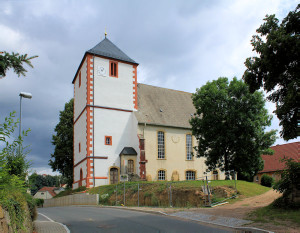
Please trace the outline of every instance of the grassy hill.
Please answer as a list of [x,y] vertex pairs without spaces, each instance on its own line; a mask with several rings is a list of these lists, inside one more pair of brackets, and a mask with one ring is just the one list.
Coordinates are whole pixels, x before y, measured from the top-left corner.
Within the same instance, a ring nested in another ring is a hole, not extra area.
[[[124,183],[120,183],[117,185],[109,185],[92,188],[87,191],[92,194],[96,193],[100,194],[100,204],[109,205],[123,205],[125,200],[125,206],[160,206],[165,207],[171,205],[177,207],[200,207],[205,205],[208,201],[207,195],[202,192],[203,181],[182,181],[180,182],[125,182],[125,193],[124,190]],[[235,184],[233,180],[219,180],[217,181],[211,181],[209,185],[212,191],[212,196],[210,196],[212,202],[219,202],[225,199],[230,198],[236,195]],[[251,182],[241,181],[237,181],[236,184],[238,198],[249,197],[261,194],[271,189]]]

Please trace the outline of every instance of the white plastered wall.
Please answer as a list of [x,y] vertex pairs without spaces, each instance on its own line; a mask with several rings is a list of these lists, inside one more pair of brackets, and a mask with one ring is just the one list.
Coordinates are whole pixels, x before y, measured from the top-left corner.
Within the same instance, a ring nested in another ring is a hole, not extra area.
[[[118,61],[118,78],[109,76],[109,59],[105,59],[97,57],[94,57],[94,91],[95,89],[94,98],[94,105],[112,108],[116,108],[128,110],[134,110],[133,99],[133,72],[134,70],[133,65],[126,64]],[[98,68],[103,67],[105,68],[105,74],[98,72]]]
[[[87,173],[86,172],[87,165],[85,164],[87,164],[86,160],[84,161],[77,166],[75,167],[74,174],[74,180],[76,183],[78,188],[78,182],[76,182],[80,180],[80,169],[82,169],[83,178],[86,178]],[[86,186],[86,180],[82,180],[82,186]],[[73,189],[76,188],[74,183],[73,188]]]
[[[86,84],[87,80],[86,78],[87,72],[87,65],[86,58],[81,68],[78,73],[74,84],[75,86],[74,106],[74,119],[76,120],[79,115],[85,107],[86,106],[87,92],[87,88]],[[81,71],[81,85],[79,88],[79,74]]]
[[[74,126],[74,164],[78,163],[80,161],[84,158],[86,157],[86,149],[87,141],[86,143],[87,138],[86,129],[86,109],[81,116],[77,121]],[[81,145],[81,152],[79,152],[79,142]]]
[[[95,122],[94,128],[95,132],[94,139],[95,142],[94,149],[95,156],[108,157],[108,159],[95,159],[95,177],[107,177],[107,179],[96,179],[96,186],[107,184],[109,184],[109,168],[112,166],[120,167],[120,153],[124,147],[132,147],[138,152],[136,168],[137,174],[139,174],[138,163],[139,165],[139,143],[137,133],[137,121],[135,117],[133,112],[128,112],[113,110],[95,108],[95,112],[94,116]],[[105,136],[112,136],[112,145],[105,145]]]

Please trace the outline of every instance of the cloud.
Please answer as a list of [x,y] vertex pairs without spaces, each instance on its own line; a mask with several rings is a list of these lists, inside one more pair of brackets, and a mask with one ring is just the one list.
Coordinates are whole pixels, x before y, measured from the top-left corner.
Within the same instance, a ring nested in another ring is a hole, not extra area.
[[[37,1],[33,0],[25,1],[9,1],[3,0],[0,6],[0,38],[1,50],[40,55],[33,61],[34,69],[28,68],[27,77],[17,77],[12,71],[8,72],[7,77],[0,80],[0,117],[1,123],[7,114],[15,109],[19,115],[19,94],[22,90],[33,94],[32,100],[22,99],[22,129],[31,128],[31,132],[25,140],[26,144],[31,145],[32,153],[28,156],[32,159],[34,168],[42,170],[49,169],[47,164],[54,149],[51,140],[55,125],[59,122],[59,111],[63,110],[64,104],[73,97],[73,87],[71,83],[78,66],[85,52],[101,41],[104,37],[104,29],[107,28],[108,38],[138,63],[138,82],[185,91],[193,92],[207,82],[222,76],[241,78],[245,69],[244,62],[246,58],[253,55],[250,40],[266,14],[277,14],[282,18],[286,16],[288,12],[296,7],[298,1],[285,1],[281,0],[269,1],[248,0],[244,1],[233,0],[225,1],[148,1],[144,0],[138,1],[98,1],[94,0],[80,1],[55,0]],[[278,120],[275,116],[271,128],[279,129]],[[274,105],[267,104],[268,109],[272,110]]]

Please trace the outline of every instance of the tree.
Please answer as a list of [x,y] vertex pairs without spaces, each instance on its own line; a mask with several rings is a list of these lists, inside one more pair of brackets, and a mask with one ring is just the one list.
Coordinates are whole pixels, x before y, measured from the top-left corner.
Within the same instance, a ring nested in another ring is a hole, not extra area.
[[295,195],[293,195],[294,192],[294,194],[298,191],[299,193],[300,187],[300,161],[295,161],[291,159],[286,158],[281,161],[285,163],[286,167],[284,171],[282,173],[281,178],[282,179],[275,183],[275,184],[273,188],[281,193],[283,193],[283,198],[286,203],[295,201]]
[[273,152],[268,148],[275,142],[276,136],[276,131],[264,132],[265,128],[271,124],[271,118],[264,107],[265,103],[262,93],[257,91],[251,94],[247,85],[241,80],[234,79],[229,83],[227,78],[220,78],[216,81],[208,82],[194,93],[192,97],[196,112],[190,121],[192,128],[192,132],[198,141],[198,145],[195,147],[198,157],[205,157],[208,169],[212,170],[219,168],[226,172],[226,178],[229,179],[229,170],[235,170],[239,175],[251,179],[258,171],[263,169],[263,162],[260,156],[262,154],[270,154]]
[[268,16],[264,19],[265,23],[260,26],[256,31],[260,35],[254,35],[251,41],[253,47],[253,51],[257,51],[258,57],[253,57],[247,58],[245,64],[247,68],[243,76],[243,78],[250,88],[250,91],[253,92],[261,87],[270,94],[267,98],[276,104],[276,110],[274,111],[280,121],[282,127],[281,136],[286,140],[296,138],[299,134],[299,130],[297,134],[297,116],[299,104],[300,93],[299,89],[300,81],[300,21],[300,3],[294,11],[289,12],[280,25],[278,24],[279,20],[273,15]]
[[47,176],[37,174],[36,171],[29,176],[29,180],[31,192],[32,195],[35,195],[38,190],[45,186],[50,187],[60,187],[61,184],[65,184],[65,180],[63,179],[61,175],[57,176],[45,175]]
[[59,123],[56,125],[55,129],[56,135],[52,135],[52,143],[55,147],[54,152],[50,157],[54,158],[49,160],[49,165],[52,167],[53,171],[59,171],[67,180],[68,187],[72,187],[73,177],[73,98],[70,101],[66,103],[63,111],[60,111]]
[[19,53],[16,53],[12,52],[12,54],[10,54],[4,51],[5,52],[0,52],[0,78],[2,78],[6,76],[6,72],[11,68],[13,68],[14,72],[20,77],[21,75],[26,76],[25,73],[28,71],[23,67],[23,63],[25,63],[32,68],[33,68],[33,65],[31,64],[31,60],[39,56],[36,56],[28,57],[27,54],[23,55],[19,55]]

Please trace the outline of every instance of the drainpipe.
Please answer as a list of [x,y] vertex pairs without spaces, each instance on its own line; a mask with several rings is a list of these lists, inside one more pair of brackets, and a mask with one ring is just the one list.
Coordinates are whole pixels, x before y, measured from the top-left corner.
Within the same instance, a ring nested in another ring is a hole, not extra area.
[[[93,183],[93,187],[95,187],[95,152],[94,148],[95,138],[94,130],[95,126],[95,119],[94,108],[93,106]],[[94,99],[95,101],[95,94],[94,90],[95,84],[95,80],[94,75],[95,71],[94,56],[93,57],[93,105],[94,107],[95,106]]]

